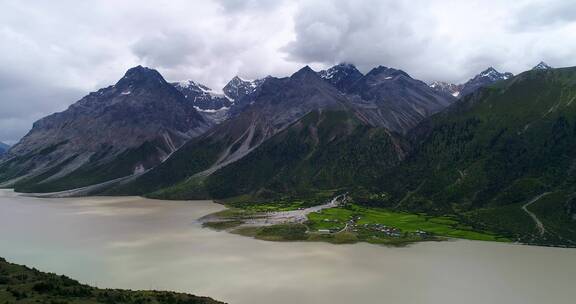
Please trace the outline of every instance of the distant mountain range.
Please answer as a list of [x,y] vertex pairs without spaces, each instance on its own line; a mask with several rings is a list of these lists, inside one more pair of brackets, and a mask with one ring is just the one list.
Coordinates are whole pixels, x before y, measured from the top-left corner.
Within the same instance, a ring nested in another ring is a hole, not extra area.
[[[351,64],[342,64],[317,72],[306,66],[289,77],[269,77],[252,81],[234,77],[219,93],[194,81],[167,83],[157,71],[142,67],[132,68],[114,85],[89,94],[65,111],[41,119],[25,137],[0,159],[0,184],[25,192],[64,192],[56,195],[144,195],[157,198],[180,199],[244,197],[254,200],[271,200],[288,195],[294,197],[328,189],[344,189],[360,203],[402,210],[454,215],[473,226],[499,232],[527,242],[571,245],[576,238],[576,211],[574,166],[576,142],[576,68],[554,69],[541,62],[533,69],[515,76],[489,68],[460,86],[440,83],[425,84],[401,70],[379,66],[364,75]],[[547,232],[535,231],[531,216],[520,208],[543,193],[546,198],[531,205],[548,228]]]
[[[507,72],[501,73],[492,67],[491,66],[466,82],[462,84],[454,84],[438,81],[432,82],[429,86],[439,92],[451,95],[458,98],[462,97],[474,92],[480,88],[488,86],[496,82],[509,79],[514,76],[512,73]],[[533,67],[533,70],[542,70],[551,69],[551,67],[542,61],[540,63]]]

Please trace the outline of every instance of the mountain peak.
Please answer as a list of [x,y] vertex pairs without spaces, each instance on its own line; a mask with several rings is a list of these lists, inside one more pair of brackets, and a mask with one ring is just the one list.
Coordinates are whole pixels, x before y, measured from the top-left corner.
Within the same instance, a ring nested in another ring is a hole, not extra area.
[[490,66],[479,74],[480,76],[489,77],[493,75],[497,75],[502,74],[494,68]]
[[315,73],[312,68],[308,65],[306,65],[295,73],[293,74],[304,73]]
[[271,76],[261,79],[251,80],[245,79],[237,75],[236,75],[224,86],[222,90],[226,98],[228,98],[233,104],[231,108],[231,115],[234,115],[238,113],[246,106],[251,104],[254,100],[254,96],[257,89]]
[[331,68],[335,68],[350,69],[357,69],[355,65],[351,63],[343,62],[341,62]]
[[465,83],[460,85],[461,89],[458,97],[467,95],[479,89],[480,88],[488,86],[496,82],[509,79],[514,76],[511,72],[506,72],[502,73],[496,70],[494,67],[491,66],[486,69],[469,80]]
[[[374,76],[381,76],[388,77],[403,76],[411,78],[407,73],[399,69],[397,69],[391,68],[380,65],[371,70],[367,75]],[[389,79],[391,78],[386,78]]]
[[544,62],[544,61],[540,61],[537,65],[532,68],[532,70],[548,70],[553,68]]
[[138,65],[127,70],[124,77],[132,77],[140,75],[157,76],[162,76],[156,70],[146,67],[141,66],[143,65]]
[[484,73],[497,72],[498,74],[498,72],[494,67],[490,66],[481,73]]
[[358,70],[353,64],[347,63],[340,63],[338,64],[333,66],[325,70],[318,72],[322,79],[330,79],[335,76],[339,76],[336,74],[346,74],[344,75],[353,74],[361,74]]
[[200,83],[196,82],[192,80],[183,80],[172,84],[176,87],[179,87],[185,89],[189,89],[194,90],[199,92],[202,91],[207,92],[213,90],[208,87]]
[[347,63],[340,63],[325,70],[318,72],[318,76],[336,87],[341,91],[345,91],[353,85],[355,81],[364,76],[353,64]]
[[312,74],[314,77],[318,77],[318,76],[314,70],[312,70],[312,68],[307,65],[306,66],[302,68],[289,77],[292,79],[301,79],[305,77],[310,77]]
[[156,82],[160,82],[164,83],[165,81],[161,74],[157,71],[153,69],[139,65],[138,66],[128,69],[125,74],[118,82],[116,85],[119,86],[139,83]]
[[488,78],[493,81],[501,80],[505,80],[513,76],[513,74],[508,72],[502,73],[498,71],[494,68],[490,66],[475,77],[476,78]]
[[245,79],[237,75],[236,75],[225,85],[227,86],[231,86],[229,85],[236,86],[243,84],[247,84],[248,85],[253,83],[257,81],[249,79]]
[[231,82],[244,82],[245,80],[240,77],[237,75],[233,77],[230,81]]
[[391,69],[385,66],[379,65],[371,70],[370,69],[369,75],[370,73],[375,74],[385,72]]

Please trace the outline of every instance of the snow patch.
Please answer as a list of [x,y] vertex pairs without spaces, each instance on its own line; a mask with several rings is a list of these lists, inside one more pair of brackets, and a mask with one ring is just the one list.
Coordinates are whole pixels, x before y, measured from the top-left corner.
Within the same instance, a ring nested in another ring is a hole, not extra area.
[[197,106],[194,106],[195,109],[199,112],[210,113],[214,113],[222,111],[225,111],[231,109],[228,107],[223,107],[219,109],[202,109]]
[[193,81],[189,80],[183,80],[185,81],[180,81],[176,84],[179,86],[183,88],[189,88],[192,84],[196,85],[195,84]]
[[235,101],[235,99],[230,97],[225,93],[223,94],[225,98],[229,100],[230,102],[234,103]]

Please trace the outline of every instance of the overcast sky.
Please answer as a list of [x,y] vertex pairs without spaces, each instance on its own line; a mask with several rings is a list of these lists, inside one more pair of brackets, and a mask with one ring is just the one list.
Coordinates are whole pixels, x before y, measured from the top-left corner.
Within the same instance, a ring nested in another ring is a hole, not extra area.
[[192,79],[219,90],[235,74],[248,78],[259,78],[267,75],[286,76],[307,63],[317,70],[339,62],[354,62],[363,73],[378,65],[400,68],[423,81],[439,80],[460,83],[490,65],[501,71],[520,72],[543,60],[555,67],[576,65],[576,5],[573,0],[438,0],[389,1],[383,0],[239,0],[171,1],[62,0],[0,0],[0,140],[13,144],[30,129],[33,121],[50,113],[63,110],[90,91],[115,83],[128,68],[140,64],[158,69],[168,80]]

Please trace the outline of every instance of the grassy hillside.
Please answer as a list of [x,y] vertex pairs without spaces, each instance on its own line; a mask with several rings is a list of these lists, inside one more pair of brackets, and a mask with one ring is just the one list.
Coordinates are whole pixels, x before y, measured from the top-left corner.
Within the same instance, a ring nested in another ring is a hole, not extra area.
[[339,111],[316,111],[310,113],[288,128],[270,139],[244,158],[221,169],[204,179],[190,179],[151,195],[160,198],[186,198],[186,193],[196,193],[203,191],[213,198],[224,198],[247,194],[271,196],[291,194],[298,195],[312,191],[348,187],[372,182],[385,171],[400,162],[405,149],[404,144],[398,137],[380,128],[372,128],[360,122],[351,112]]
[[[576,223],[567,206],[576,189],[576,68],[540,71],[528,71],[510,80],[482,90],[468,97],[447,111],[433,117],[414,130],[412,135],[414,153],[400,166],[378,184],[378,189],[390,192],[398,208],[431,212],[450,212],[466,214],[471,222],[497,231],[501,231],[526,241],[540,243],[561,243],[572,245]],[[535,231],[535,223],[521,207],[545,191],[555,193],[536,202],[531,208],[536,215],[540,216],[545,226],[556,227],[561,223],[562,229],[549,229],[542,235]]]
[[43,272],[23,266],[10,263],[0,257],[0,303],[44,303],[59,304],[72,303],[77,304],[116,303],[139,304],[143,303],[158,304],[213,304],[222,303],[209,298],[180,293],[160,291],[137,291],[113,289],[100,289],[81,284],[67,277]]

